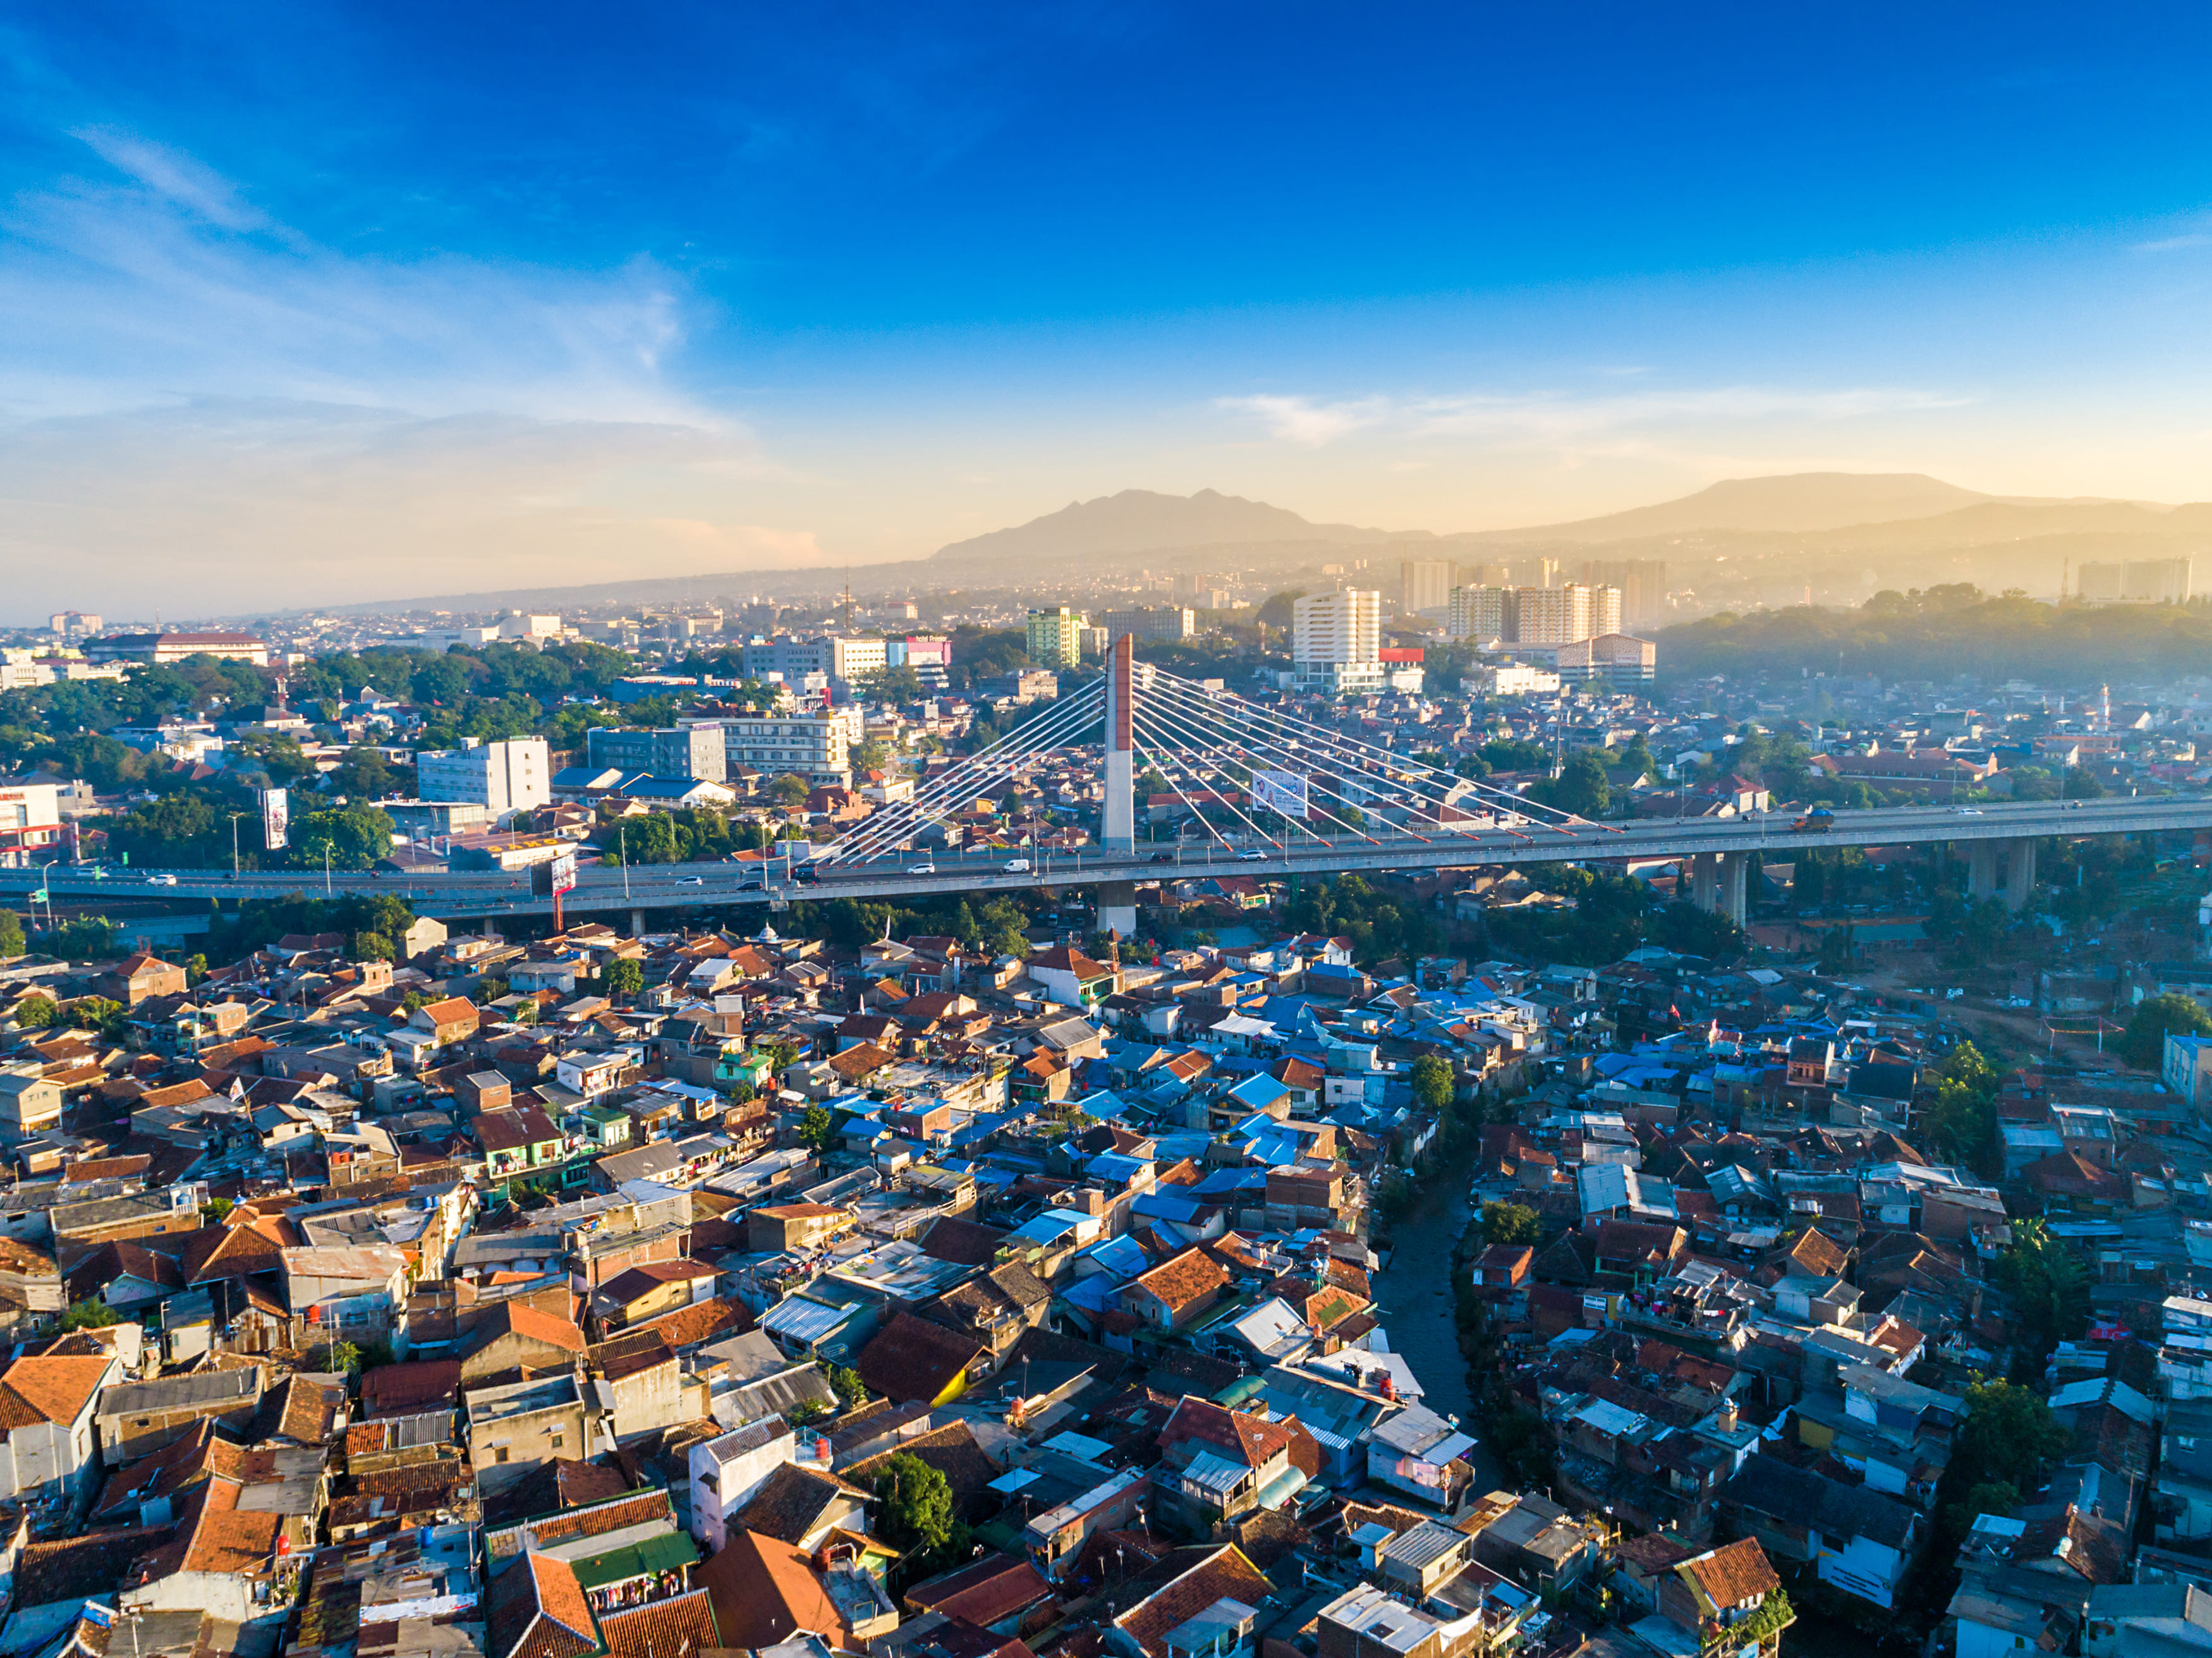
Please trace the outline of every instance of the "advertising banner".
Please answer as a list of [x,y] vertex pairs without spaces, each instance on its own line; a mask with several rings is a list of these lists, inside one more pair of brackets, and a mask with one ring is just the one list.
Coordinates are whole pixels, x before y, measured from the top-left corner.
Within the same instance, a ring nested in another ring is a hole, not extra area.
[[1251,790],[1253,803],[1258,808],[1271,811],[1288,818],[1304,820],[1309,815],[1308,780],[1301,774],[1278,771],[1256,771],[1253,775]]

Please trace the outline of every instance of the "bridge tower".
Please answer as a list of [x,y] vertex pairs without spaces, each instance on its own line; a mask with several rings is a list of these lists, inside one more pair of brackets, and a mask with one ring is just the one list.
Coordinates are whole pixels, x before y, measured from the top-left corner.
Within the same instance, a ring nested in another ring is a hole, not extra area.
[[[1105,666],[1104,798],[1102,818],[1102,847],[1109,853],[1134,853],[1135,846],[1133,744],[1136,695],[1132,635],[1124,634],[1111,644]],[[1127,938],[1134,937],[1136,920],[1134,884],[1130,882],[1102,883],[1098,888],[1097,917],[1099,929]]]

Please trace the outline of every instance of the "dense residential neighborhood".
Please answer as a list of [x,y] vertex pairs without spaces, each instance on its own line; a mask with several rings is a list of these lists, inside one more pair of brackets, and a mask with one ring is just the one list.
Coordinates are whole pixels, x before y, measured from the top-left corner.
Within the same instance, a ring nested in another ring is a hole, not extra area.
[[[1792,829],[1807,811],[2193,790],[2203,681],[2083,699],[2027,684],[1650,677],[1650,652],[1421,630],[1413,565],[1391,645],[1360,591],[1291,608],[1292,665],[1237,658],[1252,705],[1553,814],[1774,822],[1739,899],[1717,904],[1681,857],[1291,879],[1176,865],[1136,884],[1132,929],[1075,890],[810,903],[794,869],[946,779],[1130,634],[1153,653],[1242,648],[1172,603],[973,614],[951,633],[769,630],[775,609],[661,620],[658,655],[628,626],[528,615],[404,636],[99,634],[16,663],[17,865],[109,884],[102,914],[37,894],[0,969],[1,1658],[665,1658],[739,1649],[794,1658],[1319,1658],[1773,1655],[1784,1645],[2095,1658],[2212,1643],[2212,1310],[2211,914],[2193,916],[2205,849],[2186,833],[2021,841],[2004,870],[1936,846],[1837,847]],[[1097,755],[1064,743],[947,799],[903,852],[1076,850],[1103,832]],[[1165,865],[1237,832],[1257,797],[1137,779],[1141,855]],[[530,873],[568,856],[600,875],[568,917],[429,909],[441,878]],[[696,865],[696,900],[635,913],[615,899],[639,867]],[[1537,616],[1544,588],[1474,590],[1424,569],[1458,616]],[[307,878],[178,902],[163,882],[248,868]],[[53,728],[69,695],[137,699],[92,739]],[[1596,586],[1575,610],[1620,625],[1619,590]]]

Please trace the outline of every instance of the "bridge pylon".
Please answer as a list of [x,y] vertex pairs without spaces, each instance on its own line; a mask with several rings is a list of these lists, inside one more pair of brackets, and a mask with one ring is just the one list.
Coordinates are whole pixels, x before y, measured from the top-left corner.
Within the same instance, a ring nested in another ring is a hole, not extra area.
[[1105,675],[1104,796],[1101,842],[1107,852],[1133,853],[1135,846],[1134,773],[1135,677],[1133,651],[1133,636],[1124,633],[1109,647]]

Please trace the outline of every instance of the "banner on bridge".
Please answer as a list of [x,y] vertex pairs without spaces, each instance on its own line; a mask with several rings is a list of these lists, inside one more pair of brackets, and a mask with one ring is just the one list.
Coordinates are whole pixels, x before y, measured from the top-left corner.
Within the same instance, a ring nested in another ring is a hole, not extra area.
[[281,849],[288,846],[289,813],[288,790],[282,788],[272,788],[261,791],[260,800],[265,849],[272,851]]
[[1279,771],[1255,771],[1253,775],[1251,789],[1253,803],[1256,807],[1275,812],[1285,817],[1304,820],[1309,816],[1308,780],[1301,774]]

